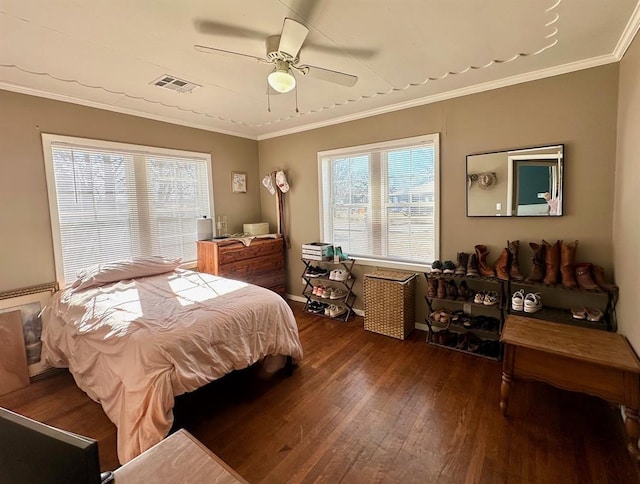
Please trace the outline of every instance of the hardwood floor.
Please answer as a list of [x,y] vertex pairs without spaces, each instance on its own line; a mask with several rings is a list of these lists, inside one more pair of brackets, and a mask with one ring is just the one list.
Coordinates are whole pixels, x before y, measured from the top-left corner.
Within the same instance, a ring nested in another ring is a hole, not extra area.
[[[509,418],[502,417],[499,406],[501,363],[430,346],[424,342],[425,334],[415,330],[406,342],[363,331],[361,317],[346,324],[302,313],[301,304],[292,302],[306,356],[290,378],[280,374],[265,382],[251,369],[236,373],[188,395],[178,397],[175,410],[177,428],[183,426],[250,482],[441,483],[640,483],[638,468],[626,452],[624,430],[618,410],[598,398],[567,392],[538,383],[516,382],[511,395]],[[27,388],[0,397],[0,405],[39,420],[98,440],[102,470],[117,468],[115,429],[99,407],[77,388],[70,374],[64,372],[30,384]]]

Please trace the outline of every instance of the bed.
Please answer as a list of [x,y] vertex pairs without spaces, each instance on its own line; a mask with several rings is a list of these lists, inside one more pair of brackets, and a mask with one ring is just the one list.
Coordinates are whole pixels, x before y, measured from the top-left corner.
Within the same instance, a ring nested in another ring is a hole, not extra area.
[[274,292],[257,286],[202,273],[177,268],[179,261],[155,260],[146,259],[99,265],[82,272],[72,286],[55,294],[43,311],[43,358],[54,367],[68,367],[78,386],[103,407],[104,411],[117,428],[118,459],[124,464],[165,437],[172,426],[174,397],[196,389],[231,372],[270,359],[289,357],[296,363],[303,357],[296,321],[287,303]]

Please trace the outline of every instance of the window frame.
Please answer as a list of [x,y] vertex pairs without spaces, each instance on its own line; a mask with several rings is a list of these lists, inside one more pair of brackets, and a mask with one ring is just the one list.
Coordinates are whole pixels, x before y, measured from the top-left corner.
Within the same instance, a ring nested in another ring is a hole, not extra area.
[[[434,196],[434,260],[438,260],[440,256],[440,133],[431,134],[355,146],[317,152],[318,193],[320,241],[325,239],[324,220],[324,199],[323,172],[322,163],[324,158],[348,157],[361,154],[369,154],[373,151],[400,149],[423,144],[432,145],[434,150],[434,187],[436,192]],[[432,261],[427,261],[423,264],[372,258],[357,257],[358,264],[362,265],[407,270],[424,271],[431,266]]]
[[[105,150],[124,151],[134,156],[134,171],[138,172],[140,161],[136,157],[153,155],[201,160],[205,164],[207,176],[207,188],[209,199],[209,212],[208,217],[215,220],[213,181],[211,158],[209,153],[180,150],[119,142],[115,142],[96,139],[67,136],[42,133],[42,141],[50,218],[56,280],[61,287],[65,287],[64,266],[57,196],[53,160],[52,145],[69,145],[69,147],[83,147],[95,150]],[[195,260],[182,261],[181,267],[193,267],[196,261]],[[136,194],[140,190],[142,181],[136,176]]]

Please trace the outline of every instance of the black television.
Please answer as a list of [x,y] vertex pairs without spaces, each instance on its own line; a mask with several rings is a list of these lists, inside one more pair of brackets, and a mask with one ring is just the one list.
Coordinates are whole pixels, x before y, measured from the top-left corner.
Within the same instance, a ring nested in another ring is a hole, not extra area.
[[0,484],[20,484],[24,483],[53,484],[101,484],[101,478],[97,441],[49,426],[0,407]]

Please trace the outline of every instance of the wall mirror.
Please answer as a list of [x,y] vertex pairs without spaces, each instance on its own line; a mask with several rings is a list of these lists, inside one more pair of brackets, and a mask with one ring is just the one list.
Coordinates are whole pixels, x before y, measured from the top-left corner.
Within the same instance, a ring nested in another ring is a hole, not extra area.
[[467,216],[561,216],[563,211],[562,197],[563,187],[563,144],[556,145],[467,155]]

